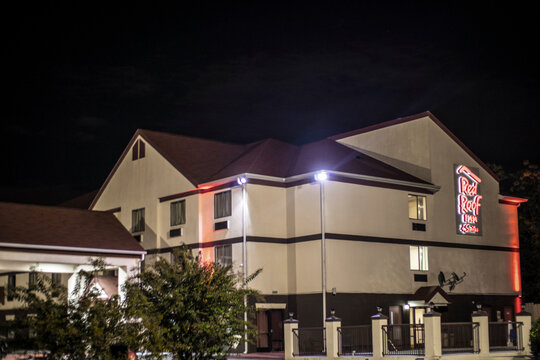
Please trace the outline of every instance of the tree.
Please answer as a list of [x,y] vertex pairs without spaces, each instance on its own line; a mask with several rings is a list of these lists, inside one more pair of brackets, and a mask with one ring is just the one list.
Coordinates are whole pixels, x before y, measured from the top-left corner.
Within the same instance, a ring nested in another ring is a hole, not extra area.
[[67,290],[61,285],[54,283],[50,277],[42,273],[33,271],[34,284],[28,287],[17,287],[14,291],[15,298],[23,303],[22,314],[28,314],[17,318],[10,326],[9,331],[16,333],[17,342],[10,342],[11,349],[20,348],[46,351],[46,359],[62,359],[67,356],[71,359],[112,359],[116,357],[111,352],[111,348],[120,344],[128,332],[123,316],[122,306],[117,295],[105,300],[99,299],[97,292],[90,290],[88,286],[94,278],[104,271],[106,265],[100,260],[93,260],[93,271],[80,271],[77,275],[77,280],[74,292],[79,293],[81,289],[86,289],[77,300],[69,300]]
[[[199,262],[186,247],[174,253],[175,260],[173,264],[161,259],[140,274],[127,285],[127,317],[133,319],[139,319],[139,333],[136,340],[140,347],[156,355],[162,352],[171,352],[178,359],[207,359],[225,357],[225,351],[239,341],[243,336],[245,323],[243,319],[244,312],[249,310],[244,301],[244,296],[257,296],[256,292],[247,288],[231,271],[230,267],[223,267],[217,264]],[[256,277],[260,270],[249,277],[248,281]],[[253,334],[253,328],[248,330]]]

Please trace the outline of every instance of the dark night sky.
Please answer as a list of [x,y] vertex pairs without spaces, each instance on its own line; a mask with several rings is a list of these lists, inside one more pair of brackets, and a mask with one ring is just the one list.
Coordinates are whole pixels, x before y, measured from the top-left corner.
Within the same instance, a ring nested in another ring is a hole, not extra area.
[[243,143],[270,137],[299,144],[384,121],[430,110],[485,162],[501,163],[508,169],[519,167],[523,159],[539,162],[538,104],[540,99],[537,18],[534,9],[507,4],[498,8],[455,2],[314,1],[300,2],[223,1],[171,8],[126,7],[111,8],[110,3],[85,2],[78,5],[44,5],[33,9],[29,4],[3,9],[2,29],[4,106],[0,109],[3,122],[3,174],[0,189],[0,200],[42,203],[55,203],[100,187],[137,127]]

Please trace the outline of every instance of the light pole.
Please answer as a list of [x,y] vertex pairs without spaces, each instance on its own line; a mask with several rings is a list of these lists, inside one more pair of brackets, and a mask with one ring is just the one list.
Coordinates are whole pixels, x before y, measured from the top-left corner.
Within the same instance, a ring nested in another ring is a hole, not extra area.
[[322,326],[325,327],[326,313],[326,261],[325,238],[325,214],[324,210],[325,206],[324,189],[324,184],[328,177],[328,175],[325,171],[321,171],[315,174],[315,179],[319,182],[320,186],[320,212],[321,234],[321,268],[322,278],[321,282],[322,294]]
[[[242,256],[243,278],[243,288],[246,289],[247,285],[247,245],[246,222],[246,189],[247,177],[240,177],[237,179],[237,183],[242,186],[242,245]],[[244,311],[244,353],[248,353],[248,345],[247,322],[247,311]],[[247,309],[247,296],[244,295],[244,305]]]

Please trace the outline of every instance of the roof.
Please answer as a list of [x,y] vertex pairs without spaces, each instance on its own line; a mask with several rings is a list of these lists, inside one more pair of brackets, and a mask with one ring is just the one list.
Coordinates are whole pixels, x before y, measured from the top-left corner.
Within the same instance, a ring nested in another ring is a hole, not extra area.
[[450,297],[448,295],[440,286],[426,286],[424,287],[420,287],[415,293],[411,299],[412,300],[422,300],[426,303],[429,303],[438,292],[447,302],[451,303]]
[[92,251],[98,253],[108,253],[113,252],[133,255],[146,253],[140,245],[123,226],[112,213],[48,206],[7,203],[0,202],[0,247],[19,248],[52,249],[70,251]]
[[93,200],[98,192],[98,190],[95,190],[88,193],[86,193],[74,198],[63,202],[59,204],[58,205],[58,206],[70,208],[86,209],[90,209],[89,208]]
[[497,175],[457,137],[434,115],[429,111],[428,111],[417,114],[399,118],[385,122],[358,129],[347,132],[329,137],[329,139],[336,141],[348,137],[369,132],[387,127],[413,121],[425,117],[429,118],[438,126],[471,157],[487,172],[495,179],[498,181],[499,179]]

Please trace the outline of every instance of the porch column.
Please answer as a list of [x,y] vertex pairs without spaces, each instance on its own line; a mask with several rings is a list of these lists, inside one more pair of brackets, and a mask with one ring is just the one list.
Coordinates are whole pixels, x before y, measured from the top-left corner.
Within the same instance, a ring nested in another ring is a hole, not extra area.
[[338,358],[340,352],[341,354],[340,343],[338,337],[338,328],[341,327],[341,319],[335,316],[333,309],[331,312],[331,316],[327,318],[325,322],[326,326],[326,353],[327,359],[334,359]]
[[478,341],[479,347],[479,356],[489,356],[489,324],[487,312],[481,310],[481,305],[478,305],[478,310],[472,313],[472,321],[479,323],[478,335],[479,337]]
[[388,321],[388,317],[381,313],[382,309],[378,307],[378,314],[371,316],[372,323],[372,327],[373,355],[372,359],[381,359],[383,356],[383,350],[386,345],[383,342],[383,333],[382,326],[387,325]]
[[298,328],[298,320],[294,319],[291,312],[290,314],[290,318],[284,321],[284,360],[290,360],[294,358],[294,353],[298,353],[298,343],[294,341],[294,337],[293,330]]
[[441,314],[434,312],[431,309],[429,312],[424,314],[425,350],[425,355],[427,359],[437,359],[442,356],[441,331]]
[[532,352],[530,344],[530,335],[532,323],[532,315],[527,312],[523,311],[516,315],[516,322],[520,322],[523,323],[522,330],[522,336],[521,343],[517,343],[524,348],[522,354],[532,355]]

